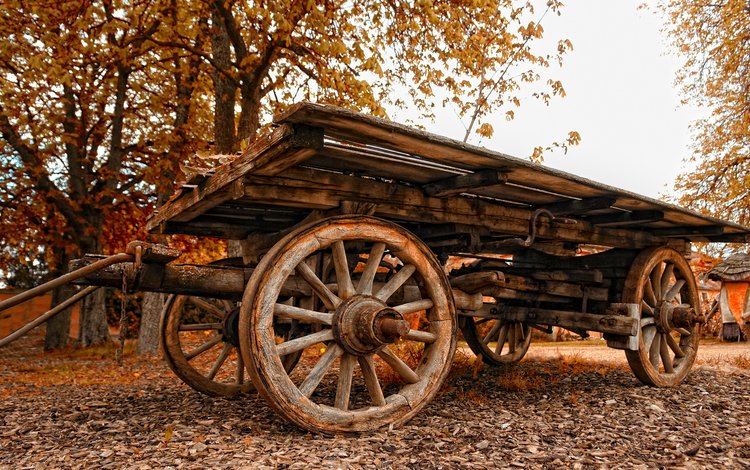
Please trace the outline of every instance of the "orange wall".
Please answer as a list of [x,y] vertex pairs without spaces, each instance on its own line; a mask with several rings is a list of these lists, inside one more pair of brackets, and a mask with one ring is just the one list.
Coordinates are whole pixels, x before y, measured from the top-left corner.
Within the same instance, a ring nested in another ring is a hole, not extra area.
[[[49,294],[37,297],[0,313],[0,337],[4,337],[49,310],[52,296]],[[76,336],[77,330],[78,306],[73,306],[73,318],[71,322],[71,329]],[[7,299],[21,292],[13,290],[0,290],[0,301]]]

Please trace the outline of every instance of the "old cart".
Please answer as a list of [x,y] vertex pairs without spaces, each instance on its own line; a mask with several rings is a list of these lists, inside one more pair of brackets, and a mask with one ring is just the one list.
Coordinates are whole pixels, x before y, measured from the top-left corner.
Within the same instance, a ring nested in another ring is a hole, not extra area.
[[[460,328],[469,347],[491,366],[520,360],[530,345],[530,328],[564,327],[578,333],[603,332],[609,346],[624,350],[635,376],[646,385],[673,386],[683,380],[695,360],[702,316],[694,278],[686,259],[693,241],[750,242],[750,229],[498,153],[334,107],[301,102],[276,119],[275,132],[211,174],[196,177],[183,186],[180,193],[151,217],[148,227],[154,233],[224,237],[240,241],[243,257],[205,266],[168,265],[178,254],[165,247],[134,242],[118,259],[89,256],[76,262],[81,284],[119,287],[123,279],[135,289],[173,293],[162,315],[161,332],[165,357],[176,374],[195,389],[211,395],[235,395],[255,388],[284,419],[316,432],[363,431],[406,421],[430,401],[449,372]],[[445,263],[464,257],[460,268],[449,273]]]

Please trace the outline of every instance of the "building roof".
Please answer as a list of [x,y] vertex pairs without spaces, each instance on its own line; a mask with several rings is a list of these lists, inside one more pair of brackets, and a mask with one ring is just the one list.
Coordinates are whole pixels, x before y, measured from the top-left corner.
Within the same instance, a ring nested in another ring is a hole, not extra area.
[[750,281],[750,254],[739,253],[731,256],[714,267],[709,273],[709,277],[725,280],[735,281],[746,280]]

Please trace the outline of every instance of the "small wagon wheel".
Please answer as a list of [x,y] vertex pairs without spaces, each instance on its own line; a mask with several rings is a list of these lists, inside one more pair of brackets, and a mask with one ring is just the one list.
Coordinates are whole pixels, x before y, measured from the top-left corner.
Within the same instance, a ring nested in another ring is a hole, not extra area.
[[180,379],[195,390],[211,396],[235,396],[253,390],[252,382],[245,375],[245,370],[235,342],[231,340],[231,332],[227,331],[229,325],[236,322],[239,310],[234,302],[193,296],[171,295],[165,305],[160,326],[162,347],[167,364]]
[[464,338],[472,351],[477,355],[481,355],[483,362],[495,366],[520,362],[530,347],[531,335],[530,327],[522,322],[497,319],[477,318],[469,316],[463,316],[461,324],[461,328]]
[[[174,373],[184,382],[195,390],[210,396],[234,396],[252,391],[254,388],[250,379],[246,375],[242,358],[238,351],[239,337],[238,333],[239,303],[234,301],[193,296],[171,295],[167,299],[161,315],[160,328],[160,340],[165,360]],[[276,334],[287,339],[300,333],[296,323],[288,320],[274,325]],[[210,263],[219,266],[242,266],[241,259],[230,258]],[[300,354],[292,354],[284,358],[285,367],[291,370],[299,358]],[[292,304],[296,299],[290,298],[285,301]]]
[[701,310],[695,278],[685,258],[673,249],[665,247],[657,247],[644,250],[635,258],[626,279],[622,298],[623,302],[640,304],[641,308],[639,347],[637,351],[626,351],[627,360],[636,377],[644,384],[665,387],[679,384],[689,372],[696,358],[700,335],[700,325],[696,322]]
[[[365,216],[331,218],[295,230],[275,245],[264,257],[250,279],[243,298],[240,319],[240,337],[243,357],[259,392],[273,408],[289,421],[314,432],[369,431],[385,425],[402,423],[418,412],[435,394],[449,371],[456,344],[456,321],[454,304],[447,278],[430,250],[412,234],[389,222]],[[288,307],[278,302],[281,286],[293,274],[304,280],[321,300],[322,307],[314,310]],[[316,332],[280,343],[273,335],[273,322],[280,318],[293,318],[304,324],[320,325]],[[335,265],[335,285],[325,284],[309,267],[305,260],[321,252],[331,254]],[[281,356],[294,351],[306,351],[301,362],[309,367],[299,367],[292,375],[283,368]],[[380,262],[386,252],[391,261],[396,260],[399,270],[385,282],[378,278]],[[347,260],[359,252],[347,253],[348,246],[368,249],[368,259],[350,271]],[[416,296],[405,299],[407,289]]]

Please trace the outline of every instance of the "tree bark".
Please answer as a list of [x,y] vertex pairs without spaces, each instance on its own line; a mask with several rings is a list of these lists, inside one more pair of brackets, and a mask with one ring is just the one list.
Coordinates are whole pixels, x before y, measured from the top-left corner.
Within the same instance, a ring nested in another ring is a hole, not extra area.
[[[44,349],[48,350],[60,348],[67,346],[70,339],[70,334],[72,307],[65,310],[51,319],[46,324],[46,328]],[[53,248],[54,257],[56,261],[56,266],[53,266],[50,273],[51,279],[57,278],[67,272],[67,268],[70,257],[65,254],[64,249],[57,249]],[[74,294],[74,289],[69,285],[64,285],[52,291],[52,297],[50,305],[50,309],[63,302]]]
[[[79,324],[78,346],[84,347],[111,342],[107,317],[105,299],[105,289],[100,289],[83,299],[80,305]],[[79,245],[83,254],[90,253],[101,253],[102,249],[100,242],[100,234],[90,237],[80,237],[80,241]],[[101,216],[97,214],[90,218],[99,221],[95,226],[101,227]]]
[[[70,334],[72,307],[65,310],[52,318],[47,322],[46,327],[44,349],[49,350],[61,348],[67,346],[70,338]],[[65,285],[53,290],[50,308],[51,309],[58,305],[73,295],[74,291],[69,285]]]
[[86,347],[106,343],[111,341],[106,315],[105,294],[105,289],[99,289],[94,292],[82,300],[80,307],[78,345],[82,347]]
[[141,316],[138,340],[137,354],[157,354],[159,350],[159,344],[160,332],[159,330],[161,315],[166,299],[167,295],[162,293],[146,292],[144,294],[141,309]]

